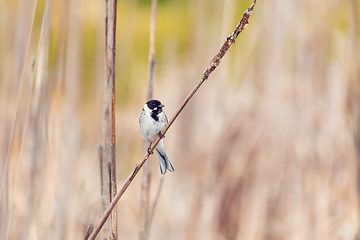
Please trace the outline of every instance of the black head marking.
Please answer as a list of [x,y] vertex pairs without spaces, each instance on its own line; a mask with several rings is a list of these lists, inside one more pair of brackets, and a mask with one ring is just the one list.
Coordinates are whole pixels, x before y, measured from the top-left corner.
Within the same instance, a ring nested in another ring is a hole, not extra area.
[[155,108],[159,108],[160,105],[162,105],[160,101],[156,100],[151,100],[146,103],[149,108],[149,109],[154,110]]
[[156,100],[151,100],[146,103],[150,110],[151,108],[152,112],[151,114],[152,118],[156,121],[159,121],[159,119],[157,115],[162,112],[162,107],[165,105],[162,105],[160,101]]

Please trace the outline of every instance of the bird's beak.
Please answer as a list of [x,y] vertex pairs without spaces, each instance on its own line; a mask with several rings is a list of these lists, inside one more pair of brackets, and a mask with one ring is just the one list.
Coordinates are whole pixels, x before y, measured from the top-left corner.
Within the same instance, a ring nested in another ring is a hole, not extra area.
[[160,104],[159,107],[166,107],[162,104]]

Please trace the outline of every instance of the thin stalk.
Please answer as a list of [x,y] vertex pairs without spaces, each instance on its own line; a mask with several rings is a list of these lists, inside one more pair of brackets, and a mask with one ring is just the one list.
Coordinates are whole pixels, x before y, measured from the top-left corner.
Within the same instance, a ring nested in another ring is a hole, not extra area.
[[[150,191],[151,179],[151,173],[150,169],[151,169],[150,161],[147,161],[144,168],[144,172],[141,185],[141,217],[140,232],[139,236],[140,240],[145,240],[149,238],[148,234],[149,206]],[[152,0],[151,8],[150,27],[149,51],[148,68],[148,78],[149,82],[148,93],[147,100],[153,99],[154,92],[155,72],[156,63],[155,58],[155,36],[156,16],[157,0]]]
[[[104,195],[109,196],[109,199],[103,205],[107,206],[113,199],[117,192],[116,179],[116,156],[115,147],[116,143],[115,134],[115,74],[116,40],[116,30],[117,8],[117,0],[106,0],[106,10],[105,33],[105,77],[104,108],[103,131],[103,163],[102,167],[104,180],[103,178]],[[112,231],[103,231],[103,239],[117,239],[117,212],[116,210],[112,212],[111,221],[108,226]],[[107,165],[111,163],[111,170],[109,175]],[[107,189],[108,183],[110,183],[109,189]]]
[[[173,123],[192,97],[209,76],[216,68],[220,63],[221,60],[231,46],[235,41],[238,36],[248,24],[248,20],[252,13],[256,3],[256,0],[254,0],[252,4],[245,12],[240,22],[237,26],[232,34],[228,36],[226,40],[222,46],[219,51],[212,60],[209,65],[203,73],[202,78],[186,98],[177,111],[166,126],[161,133],[164,135]],[[136,164],[132,172],[125,181],[112,201],[92,233],[89,239],[93,240],[101,229],[103,225],[111,213],[113,209],[141,168],[149,157],[150,156],[149,152],[152,152],[161,139],[159,136],[156,141],[152,145],[149,151],[144,155],[142,159],[138,165]]]
[[146,231],[147,231],[146,234],[148,237],[150,234],[150,229],[152,221],[157,204],[162,188],[164,179],[164,177],[162,177],[159,184],[155,199],[153,204],[151,210],[148,220],[148,223]]

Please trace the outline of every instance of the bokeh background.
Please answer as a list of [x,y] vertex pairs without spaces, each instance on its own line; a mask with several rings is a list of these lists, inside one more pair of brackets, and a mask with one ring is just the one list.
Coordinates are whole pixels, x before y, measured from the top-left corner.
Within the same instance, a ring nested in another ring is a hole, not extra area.
[[[359,68],[359,4],[357,0],[259,0],[247,27],[224,58],[221,64],[200,89],[167,133],[164,144],[176,171],[165,175],[150,231],[150,239],[292,239],[296,240],[357,239],[359,228],[359,200],[358,175],[360,115]],[[104,47],[105,1],[65,0],[0,0],[0,239],[83,239],[88,225],[99,221],[100,215],[100,175],[97,146],[102,140],[102,129],[104,78]],[[233,30],[250,4],[251,0],[203,0],[181,1],[159,0],[156,21],[156,83],[154,96],[165,104],[165,112],[170,118],[192,88],[200,79],[203,72],[226,38]],[[143,155],[143,147],[138,125],[138,116],[146,99],[149,43],[150,0],[118,0],[116,71],[116,123],[117,179],[120,186]],[[139,173],[117,205],[119,239],[138,239],[140,228],[140,189],[142,173]],[[150,203],[154,201],[161,177],[156,156],[152,156]]]

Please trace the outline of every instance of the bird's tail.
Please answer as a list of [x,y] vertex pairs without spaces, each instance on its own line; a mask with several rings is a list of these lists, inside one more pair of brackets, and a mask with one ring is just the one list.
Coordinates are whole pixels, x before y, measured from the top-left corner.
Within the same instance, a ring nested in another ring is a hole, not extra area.
[[160,141],[156,147],[156,150],[158,155],[160,166],[161,174],[165,175],[164,174],[166,173],[167,169],[170,171],[175,171],[175,170],[167,156],[165,150],[163,142],[163,140],[160,140]]

